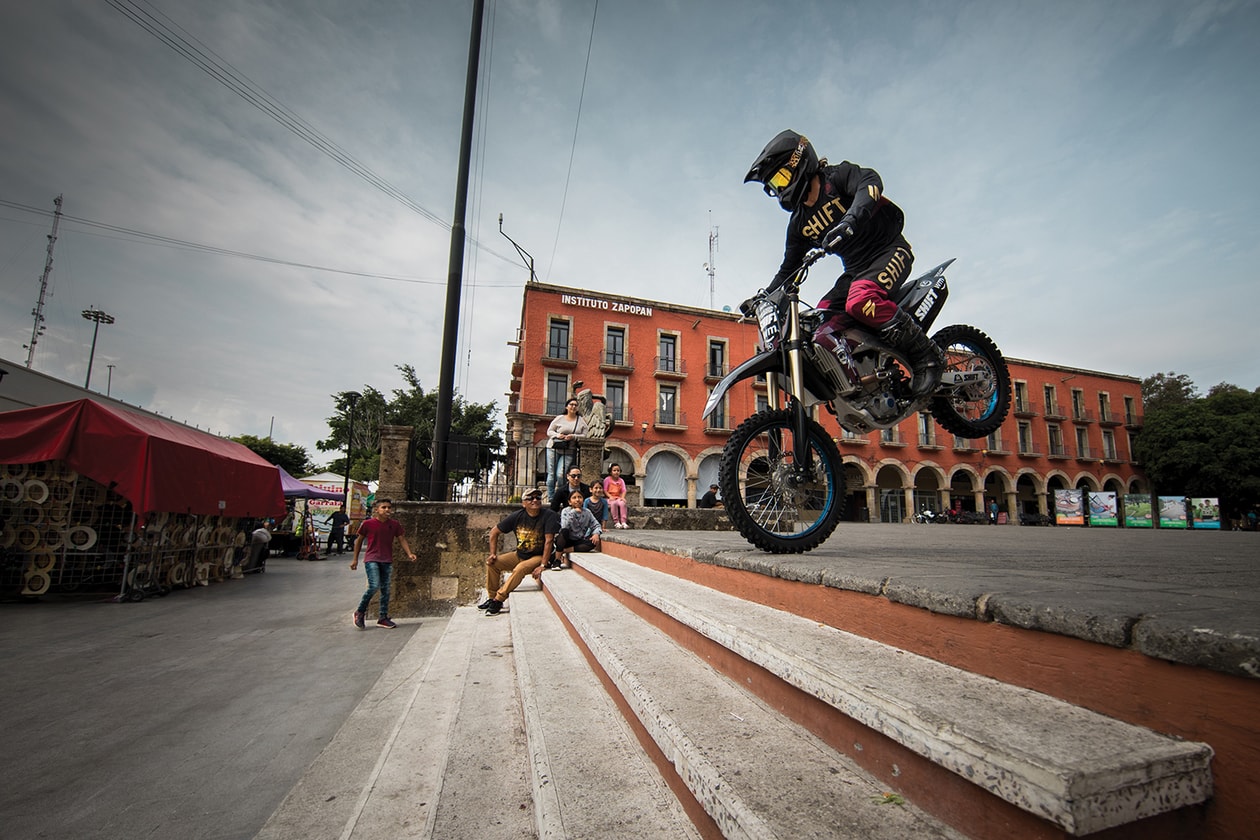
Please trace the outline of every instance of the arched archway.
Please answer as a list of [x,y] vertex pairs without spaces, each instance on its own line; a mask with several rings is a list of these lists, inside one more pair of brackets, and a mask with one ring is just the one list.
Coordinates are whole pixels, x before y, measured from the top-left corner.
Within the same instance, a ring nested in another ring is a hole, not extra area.
[[968,468],[958,468],[951,477],[949,487],[949,508],[970,511],[975,511],[975,497],[978,484],[978,476]]
[[651,454],[645,466],[645,474],[643,484],[643,505],[648,506],[670,506],[687,504],[687,473],[685,461],[676,453],[667,449]]
[[870,482],[863,462],[853,457],[848,457],[843,460],[843,473],[845,493],[845,517],[848,521],[863,522],[871,522],[871,515],[867,499],[867,487]]
[[898,463],[887,463],[880,468],[876,474],[876,484],[879,494],[880,522],[900,523],[905,521],[908,515],[906,507],[905,490],[907,476],[902,465]]
[[939,467],[933,464],[924,464],[914,473],[913,492],[913,509],[910,513],[916,513],[929,510],[935,513],[941,511],[944,507],[941,490],[944,486],[944,476]]

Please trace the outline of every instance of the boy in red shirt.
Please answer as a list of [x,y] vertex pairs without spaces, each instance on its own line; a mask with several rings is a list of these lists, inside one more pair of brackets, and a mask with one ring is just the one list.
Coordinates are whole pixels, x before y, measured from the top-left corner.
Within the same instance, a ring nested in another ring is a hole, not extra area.
[[388,614],[391,587],[393,547],[395,539],[399,540],[403,549],[409,560],[414,562],[416,558],[407,541],[401,523],[392,518],[392,499],[379,499],[374,505],[372,518],[364,521],[360,527],[354,545],[354,555],[349,569],[356,570],[361,552],[366,543],[365,569],[369,584],[353,616],[353,623],[359,629],[365,629],[365,614],[373,594],[380,592],[378,626],[389,629],[397,627]]

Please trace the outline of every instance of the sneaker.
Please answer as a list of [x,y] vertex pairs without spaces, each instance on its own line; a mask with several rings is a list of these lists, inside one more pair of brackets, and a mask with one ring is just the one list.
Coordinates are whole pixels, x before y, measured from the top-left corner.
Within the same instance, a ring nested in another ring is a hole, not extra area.
[[356,611],[353,614],[353,623],[356,628],[361,629],[365,629],[364,613]]
[[392,621],[389,617],[382,617],[377,621],[377,626],[388,629],[393,629],[397,627],[396,623]]
[[485,606],[485,615],[498,615],[502,611],[503,605],[502,601],[494,599],[489,599]]
[[482,603],[477,605],[477,609],[482,610],[488,609],[490,605],[494,602],[494,598],[489,598]]

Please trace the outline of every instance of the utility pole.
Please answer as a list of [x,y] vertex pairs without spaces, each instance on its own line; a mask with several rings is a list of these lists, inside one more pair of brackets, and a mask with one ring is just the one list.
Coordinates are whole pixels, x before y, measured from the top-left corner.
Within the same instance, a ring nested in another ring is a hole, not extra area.
[[454,217],[451,232],[446,303],[439,383],[434,430],[430,501],[446,501],[448,492],[446,467],[452,417],[454,381],[464,254],[467,199],[471,160],[477,79],[481,47],[484,0],[474,0],[470,39]]
[[26,346],[28,350],[28,355],[25,366],[31,369],[36,346],[39,337],[45,331],[43,310],[45,305],[48,280],[52,267],[54,246],[62,213],[63,196],[59,194],[54,201],[55,209],[52,231],[48,238],[45,268],[41,277],[39,295],[37,305],[32,311],[34,321],[30,343]]
[[101,323],[114,324],[116,318],[92,306],[81,313],[83,318],[94,322],[93,336],[84,388],[89,388],[99,327]]

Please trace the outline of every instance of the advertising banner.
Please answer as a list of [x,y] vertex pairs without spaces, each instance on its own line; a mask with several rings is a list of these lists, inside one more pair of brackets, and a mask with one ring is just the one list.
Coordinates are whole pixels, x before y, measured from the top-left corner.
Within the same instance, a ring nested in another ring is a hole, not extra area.
[[1220,529],[1219,498],[1192,498],[1190,502],[1191,510],[1191,527],[1197,529]]
[[1055,517],[1057,525],[1085,525],[1085,520],[1083,491],[1076,489],[1071,490],[1055,490]]
[[1099,527],[1118,527],[1117,502],[1117,494],[1113,492],[1088,492],[1089,514],[1089,525]]
[[1158,496],[1159,506],[1159,528],[1183,529],[1187,527],[1186,497],[1182,496]]
[[1128,528],[1154,528],[1154,521],[1152,511],[1152,502],[1150,494],[1125,494],[1123,498],[1124,525]]

